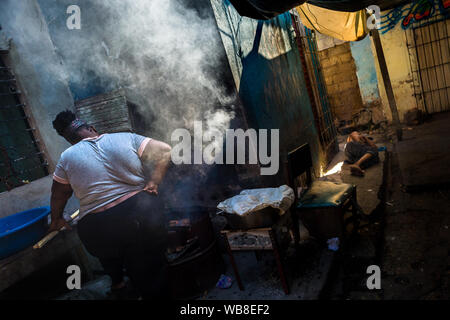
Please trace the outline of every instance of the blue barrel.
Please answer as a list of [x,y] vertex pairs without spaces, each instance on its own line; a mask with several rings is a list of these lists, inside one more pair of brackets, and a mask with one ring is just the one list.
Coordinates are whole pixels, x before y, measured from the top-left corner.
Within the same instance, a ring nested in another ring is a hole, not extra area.
[[0,219],[0,259],[3,259],[30,246],[34,245],[37,242],[47,233],[48,228],[47,221],[47,217],[50,212],[50,207],[45,206],[13,214],[9,216]]

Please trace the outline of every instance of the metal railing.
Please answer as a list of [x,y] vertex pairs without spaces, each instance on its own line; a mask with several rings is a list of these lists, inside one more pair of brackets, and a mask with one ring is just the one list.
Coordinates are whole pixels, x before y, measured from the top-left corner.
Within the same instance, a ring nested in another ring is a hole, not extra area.
[[39,148],[40,141],[36,139],[34,135],[35,129],[31,127],[29,117],[25,111],[26,104],[23,102],[22,95],[17,86],[16,80],[11,68],[7,67],[4,60],[4,55],[8,53],[3,51],[0,55],[0,192],[7,191],[42,177],[48,175],[48,164],[44,157],[44,153]]

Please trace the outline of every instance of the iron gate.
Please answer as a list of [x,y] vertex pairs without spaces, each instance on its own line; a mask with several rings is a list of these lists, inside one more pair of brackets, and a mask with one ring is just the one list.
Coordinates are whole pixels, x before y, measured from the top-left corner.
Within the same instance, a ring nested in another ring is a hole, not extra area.
[[321,145],[325,153],[327,162],[325,166],[333,159],[334,155],[338,153],[339,149],[337,141],[337,132],[334,124],[327,92],[320,65],[318,54],[317,44],[314,32],[303,25],[296,14],[291,14],[293,24],[297,37],[297,42],[305,72],[305,79],[312,106]]
[[417,105],[423,109],[426,113],[435,113],[450,110],[450,27],[450,20],[448,19],[437,19],[416,25],[407,33],[407,40],[411,61]]
[[5,62],[8,52],[0,50],[0,192],[6,191],[30,182],[37,179],[48,175],[48,164],[44,156],[44,152],[40,150],[40,140],[36,139],[34,133],[35,129],[30,124],[30,118],[25,109],[26,104],[18,87],[15,76],[11,68]]

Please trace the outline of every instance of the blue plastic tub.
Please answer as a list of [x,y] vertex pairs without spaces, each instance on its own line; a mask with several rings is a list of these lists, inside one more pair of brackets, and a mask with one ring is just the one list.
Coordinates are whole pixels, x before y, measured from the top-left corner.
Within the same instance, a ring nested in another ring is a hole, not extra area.
[[17,213],[0,219],[0,259],[5,258],[34,244],[40,240],[46,233],[48,228],[47,223],[47,217],[50,212],[50,207],[46,206],[47,207],[41,207]]

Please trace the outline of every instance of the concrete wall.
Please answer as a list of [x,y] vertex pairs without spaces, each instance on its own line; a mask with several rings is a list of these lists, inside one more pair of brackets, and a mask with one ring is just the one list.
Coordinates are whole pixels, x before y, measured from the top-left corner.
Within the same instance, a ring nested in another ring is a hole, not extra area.
[[288,151],[307,142],[310,143],[317,172],[320,170],[320,163],[323,159],[320,148],[310,101],[307,92],[298,50],[294,39],[290,15],[286,13],[268,21],[260,21],[240,16],[228,1],[218,0],[211,0],[219,29],[238,92],[247,113],[249,126],[255,128],[280,129],[280,151]]
[[351,120],[353,114],[363,108],[363,102],[361,96],[358,79],[356,75],[356,65],[350,49],[350,43],[346,42],[326,49],[319,52],[319,57],[332,111],[334,117],[340,120]]
[[372,110],[372,120],[376,123],[386,119],[385,112],[382,103],[378,86],[378,81],[375,63],[376,62],[372,53],[371,42],[370,36],[368,35],[363,40],[352,42],[350,44],[351,52],[355,62],[356,68],[356,72],[363,105],[363,106]]
[[[50,205],[50,191],[53,178],[49,175],[49,176],[33,181],[31,183],[15,188],[10,191],[0,193],[0,218],[19,212],[27,210],[32,208]],[[65,209],[64,214],[70,214],[79,208],[79,201],[73,196],[69,201]]]
[[[69,145],[65,140],[58,136],[51,123],[57,113],[73,106],[73,100],[67,84],[67,80],[60,60],[56,54],[40,9],[35,0],[20,1],[10,0],[2,0],[0,4],[0,24],[5,37],[12,39],[9,56],[13,70],[27,100],[27,105],[38,129],[40,137],[46,150],[46,155],[50,165],[49,171],[53,172],[54,167],[62,151],[66,149]],[[47,177],[30,183],[7,192],[0,193],[0,216],[5,216],[18,211],[29,209],[33,207],[49,204],[50,186],[51,179]]]
[[[395,98],[400,119],[402,122],[405,113],[410,109],[418,107],[414,94],[414,85],[413,78],[407,45],[406,35],[406,31],[401,28],[401,24],[399,22],[393,29],[384,34],[380,34],[381,41],[391,82]],[[381,99],[385,115],[388,120],[392,122],[392,115],[389,106],[382,78],[377,61],[375,64]],[[372,39],[372,51],[376,62],[376,51]],[[382,15],[386,13],[382,11]]]
[[351,52],[355,62],[358,81],[362,99],[364,106],[368,106],[380,103],[380,96],[378,88],[378,83],[374,60],[374,58],[372,54],[370,37],[366,36],[363,40],[351,42],[350,44]]

